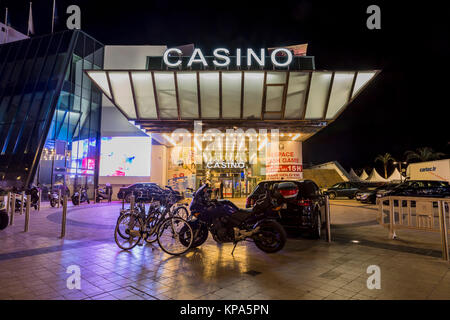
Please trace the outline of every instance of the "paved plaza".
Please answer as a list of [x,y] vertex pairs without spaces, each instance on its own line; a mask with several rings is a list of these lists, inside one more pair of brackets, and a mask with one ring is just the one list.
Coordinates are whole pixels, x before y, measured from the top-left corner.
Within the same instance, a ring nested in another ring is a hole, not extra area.
[[[14,225],[0,232],[0,299],[123,299],[127,300],[182,299],[312,299],[342,300],[357,299],[450,299],[450,265],[441,259],[439,235],[408,231],[400,232],[398,240],[388,240],[388,231],[376,223],[376,206],[362,205],[350,200],[334,200],[331,206],[333,243],[328,243],[324,240],[313,240],[290,230],[286,247],[280,253],[266,254],[260,251],[251,242],[239,243],[232,257],[232,244],[219,245],[210,238],[204,245],[182,256],[174,257],[161,252],[157,244],[138,246],[128,252],[120,250],[114,242],[113,232],[121,203],[84,205],[68,209],[66,238],[60,238],[62,208],[51,208],[44,204],[41,212],[31,211],[30,232],[23,233],[24,215],[16,215]],[[379,266],[381,273],[381,289],[367,289],[368,276],[367,268],[372,265]],[[66,283],[70,274],[66,273],[68,266],[79,266],[81,273],[81,289],[68,289]],[[242,205],[243,201],[238,199],[237,204]]]

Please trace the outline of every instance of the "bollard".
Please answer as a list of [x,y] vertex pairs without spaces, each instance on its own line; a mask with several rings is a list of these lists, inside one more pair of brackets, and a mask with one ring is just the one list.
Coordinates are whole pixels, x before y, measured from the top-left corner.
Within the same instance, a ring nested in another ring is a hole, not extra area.
[[67,209],[67,197],[68,196],[64,195],[63,202],[62,220],[61,233],[61,238],[64,238],[66,233],[66,227]]
[[21,215],[23,214],[25,203],[24,205],[25,197],[25,193],[26,192],[22,191],[21,196],[20,214]]
[[95,188],[94,191],[94,203],[97,203],[97,188]]
[[24,232],[28,232],[29,230],[30,213],[31,201],[27,201],[26,204],[25,217],[25,221]]
[[445,201],[442,200],[438,202],[439,217],[439,221],[441,233],[442,256],[443,260],[450,261],[449,257],[448,246],[448,232],[446,219],[445,208]]
[[10,225],[13,225],[14,219],[15,210],[16,204],[16,193],[13,193],[12,196],[11,201],[12,199],[11,206],[11,210],[10,221]]
[[81,205],[81,188],[80,188],[78,196],[78,205]]
[[60,206],[60,203],[62,198],[61,197],[61,189],[58,190],[58,195],[57,208],[61,207]]
[[130,200],[130,213],[133,214],[134,212],[135,196],[133,195],[135,194],[131,195]]
[[38,197],[38,202],[37,207],[38,205],[38,211],[40,211],[41,203],[42,191],[43,190],[39,189],[38,195],[39,199]]
[[6,209],[6,213],[8,214],[10,213],[11,201],[11,192],[8,192],[7,196]]
[[329,197],[327,194],[325,197],[326,221],[326,230],[327,242],[331,243],[331,227],[330,208]]

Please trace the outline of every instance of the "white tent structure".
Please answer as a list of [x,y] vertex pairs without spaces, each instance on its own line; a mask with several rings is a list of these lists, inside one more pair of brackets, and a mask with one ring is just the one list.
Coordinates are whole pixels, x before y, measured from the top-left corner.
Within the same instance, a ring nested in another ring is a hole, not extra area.
[[361,180],[366,180],[369,176],[363,168],[363,171],[359,177]]
[[369,176],[366,180],[366,181],[373,182],[387,182],[388,180],[384,178],[379,175],[375,168],[374,168]]
[[403,181],[404,179],[404,178],[399,171],[398,168],[395,168],[394,172],[389,176],[387,180],[391,182],[394,181]]
[[357,175],[353,169],[352,167],[349,173],[349,176],[351,181],[359,181],[361,180],[359,176]]

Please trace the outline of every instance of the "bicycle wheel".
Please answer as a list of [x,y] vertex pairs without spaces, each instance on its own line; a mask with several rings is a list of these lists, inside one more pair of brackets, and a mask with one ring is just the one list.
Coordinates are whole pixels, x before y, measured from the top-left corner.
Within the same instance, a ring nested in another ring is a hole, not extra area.
[[158,222],[160,219],[159,215],[157,214],[155,214],[148,218],[147,219],[147,229],[148,231],[146,237],[144,238],[147,243],[152,243],[156,241],[157,241],[157,230]]
[[189,250],[192,244],[193,240],[193,232],[191,227],[187,221],[181,218],[177,217],[172,217],[166,219],[162,221],[158,228],[157,234],[158,238],[157,237],[158,243],[162,250],[167,253],[173,255],[179,255],[184,253]]
[[141,238],[141,225],[138,218],[134,215],[130,214],[123,214],[118,220],[115,229],[115,233],[114,235],[116,244],[123,250],[129,250],[135,247],[139,242]]
[[188,209],[184,206],[179,206],[181,207],[177,207],[174,211],[173,216],[179,217],[185,220],[187,220],[189,217],[189,213]]

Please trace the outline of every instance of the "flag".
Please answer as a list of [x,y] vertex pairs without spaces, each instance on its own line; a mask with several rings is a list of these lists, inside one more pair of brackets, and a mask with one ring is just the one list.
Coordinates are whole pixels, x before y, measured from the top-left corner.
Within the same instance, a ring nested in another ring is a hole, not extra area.
[[32,13],[32,2],[30,2],[29,15],[28,24],[28,28],[27,35],[33,35],[35,33],[34,28],[33,18]]

